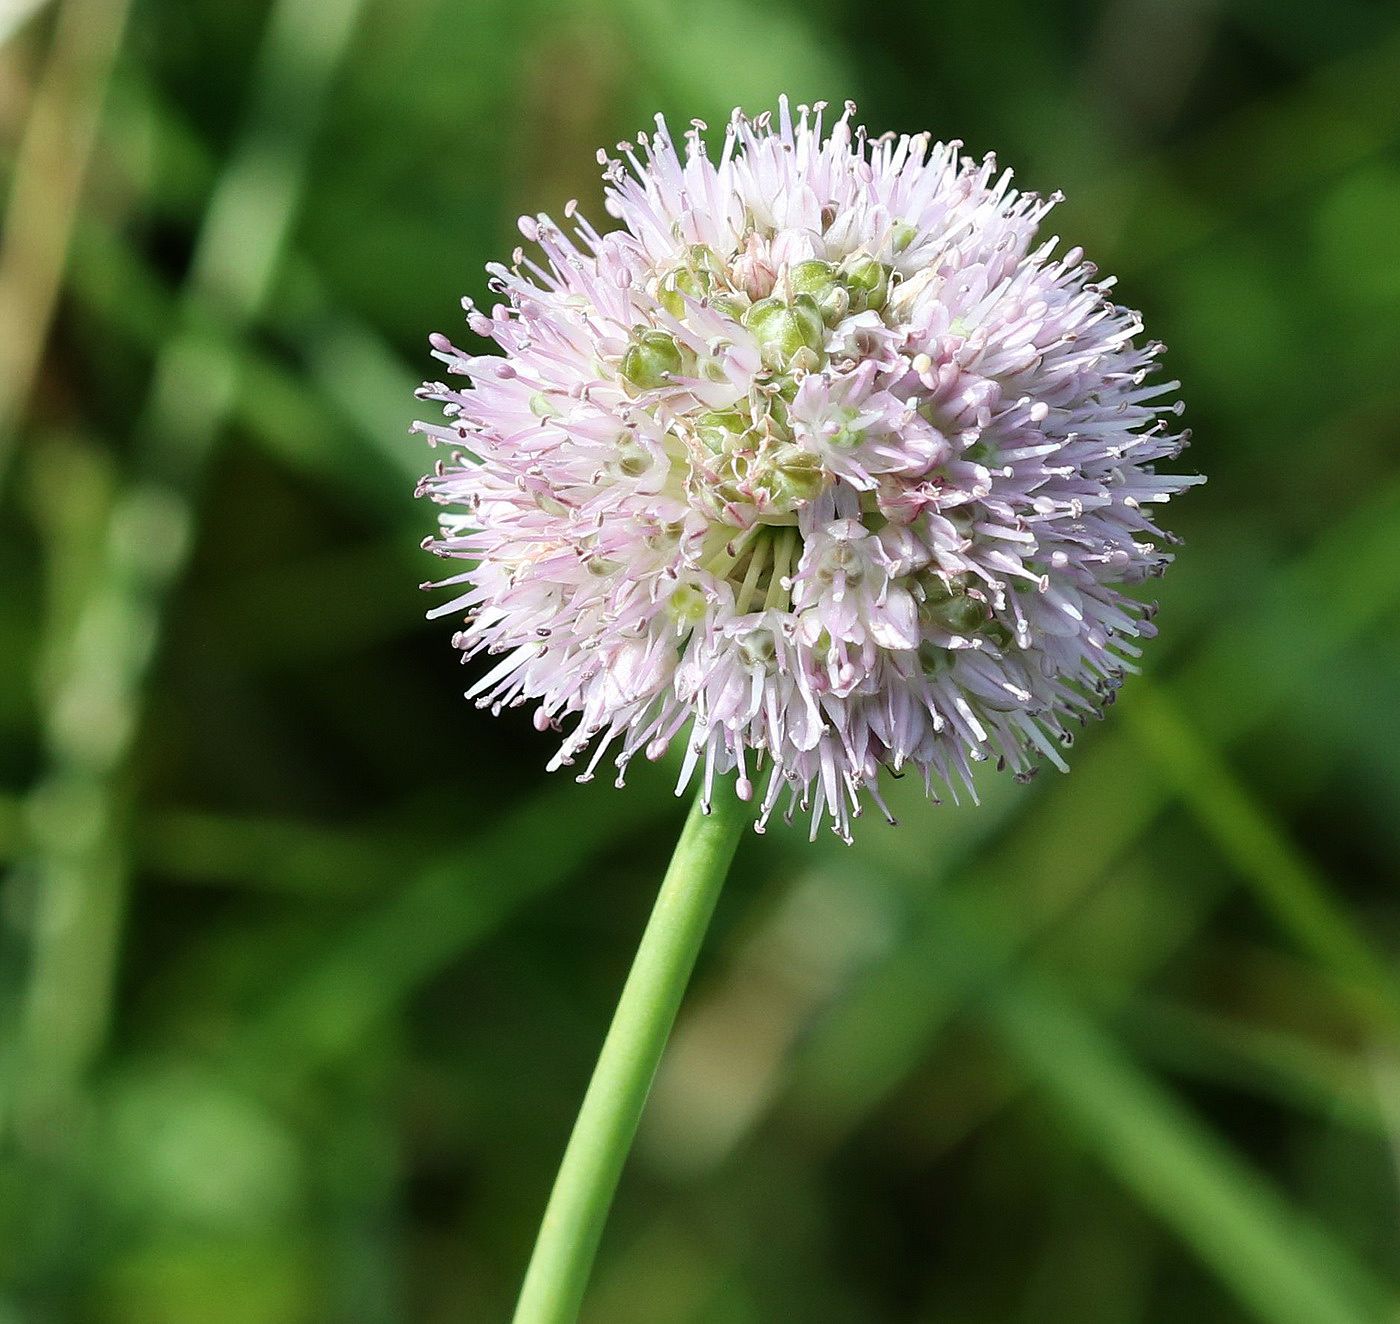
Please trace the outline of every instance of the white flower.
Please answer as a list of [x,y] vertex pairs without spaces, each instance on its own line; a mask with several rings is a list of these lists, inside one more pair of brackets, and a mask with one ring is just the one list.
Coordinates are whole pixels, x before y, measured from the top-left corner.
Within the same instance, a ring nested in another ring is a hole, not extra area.
[[916,767],[927,786],[971,784],[970,762],[991,757],[1023,776],[1070,741],[1069,725],[1103,709],[1151,632],[1150,609],[1119,591],[1168,564],[1151,509],[1200,479],[1155,472],[1185,441],[1170,429],[1176,383],[1149,382],[1161,346],[1137,343],[1138,315],[1112,302],[1077,248],[1055,259],[1055,240],[1032,246],[1052,201],[1012,190],[1009,174],[921,136],[869,140],[845,112],[824,134],[821,106],[792,118],[784,100],[776,123],[734,115],[712,160],[697,124],[678,153],[664,124],[605,164],[608,210],[624,228],[603,236],[567,206],[572,237],[543,216],[520,223],[544,256],[490,269],[500,301],[487,315],[468,306],[470,326],[504,353],[476,357],[435,336],[435,355],[469,385],[427,384],[420,394],[442,403],[447,423],[417,426],[450,450],[421,490],[448,509],[433,551],[471,564],[445,583],[466,587],[433,614],[464,614],[458,647],[498,658],[468,693],[494,710],[536,701],[538,728],[569,729],[551,766],[571,765],[592,745],[585,779],[611,748],[620,773],[638,751],[657,759],[677,736],[686,740],[682,787],[698,772],[707,801],[716,775],[737,767],[741,797],[763,773],[760,828],[783,796],[847,838],[864,793],[879,802],[878,770]]

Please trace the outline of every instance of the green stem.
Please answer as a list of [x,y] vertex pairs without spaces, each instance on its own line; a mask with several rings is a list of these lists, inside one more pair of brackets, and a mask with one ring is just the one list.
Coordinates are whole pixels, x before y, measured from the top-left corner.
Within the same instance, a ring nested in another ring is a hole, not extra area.
[[515,1313],[514,1324],[573,1324],[577,1317],[606,1218],[654,1076],[749,812],[727,785],[720,788],[711,813],[704,813],[697,798],[678,842],[630,972],[571,1135],[543,1219]]

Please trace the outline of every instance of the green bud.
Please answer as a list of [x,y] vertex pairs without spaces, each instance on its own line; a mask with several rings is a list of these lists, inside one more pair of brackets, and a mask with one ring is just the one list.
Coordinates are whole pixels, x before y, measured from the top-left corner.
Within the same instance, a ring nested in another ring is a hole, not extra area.
[[751,496],[747,485],[748,463],[742,456],[731,453],[720,458],[716,464],[707,474],[700,496],[704,508],[715,520],[729,524],[735,524],[734,509],[745,508],[751,504]]
[[885,268],[874,257],[867,253],[859,252],[848,256],[842,264],[842,275],[847,284],[868,293],[874,291],[886,277]]
[[892,227],[891,234],[891,243],[894,254],[903,253],[910,245],[917,234],[916,226],[904,221],[896,221]]
[[974,511],[969,504],[957,505],[937,512],[949,522],[960,535],[966,537],[970,535],[975,519]]
[[651,468],[653,461],[651,453],[643,446],[627,434],[623,434],[618,440],[616,456],[611,462],[619,473],[627,477],[639,477]]
[[710,246],[696,243],[689,248],[688,265],[691,270],[707,280],[712,275],[725,271],[725,263]]
[[850,450],[860,445],[866,439],[864,430],[853,428],[852,421],[856,416],[856,410],[844,410],[846,416],[838,430],[830,439],[830,444],[837,449]]
[[795,392],[795,388],[790,395],[784,391],[769,395],[767,402],[767,414],[770,421],[770,431],[779,435],[785,439],[791,435],[790,412],[790,405]]
[[711,285],[711,278],[707,272],[697,272],[686,269],[680,269],[669,274],[662,282],[657,297],[662,306],[673,316],[679,319],[685,315],[686,309],[683,295],[698,299],[708,292]]
[[844,286],[838,284],[831,287],[830,291],[817,303],[827,324],[834,324],[844,318],[850,310],[852,302],[850,294]]
[[543,420],[559,416],[560,411],[544,392],[536,392],[531,395],[529,402],[530,411],[534,416]]
[[770,667],[776,657],[776,640],[771,630],[760,628],[751,631],[740,640],[738,648],[741,657],[747,665],[764,668]]
[[921,613],[932,622],[935,610],[955,599],[965,596],[972,579],[965,571],[946,576],[931,570],[919,575],[917,582],[917,593],[921,598]]
[[667,601],[666,608],[672,619],[679,625],[693,625],[704,619],[707,607],[704,595],[700,588],[693,584],[681,583],[674,589]]
[[737,321],[741,320],[751,305],[747,296],[738,292],[729,292],[712,297],[709,305],[716,311]]
[[963,594],[951,596],[945,603],[935,605],[925,604],[926,617],[931,623],[939,625],[954,634],[967,635],[975,633],[985,624],[988,614],[987,606],[981,601]]
[[722,454],[731,449],[736,439],[749,428],[751,421],[749,417],[734,410],[722,411],[709,411],[699,416],[696,422],[696,436],[707,450],[715,454]]
[[1010,647],[1013,638],[1012,633],[1008,627],[1000,621],[994,618],[985,625],[982,634],[999,651],[1004,651]]
[[851,255],[842,263],[840,274],[851,294],[852,303],[856,308],[878,310],[884,307],[889,294],[889,269],[867,253],[856,253]]
[[778,377],[775,382],[776,390],[770,397],[770,407],[778,407],[780,400],[785,405],[790,405],[795,402],[796,396],[801,384],[792,376]]
[[678,319],[684,317],[685,307],[681,296],[670,282],[672,278],[668,277],[666,282],[661,285],[657,292],[657,299],[661,306],[672,316]]
[[825,331],[822,315],[816,304],[809,295],[797,295],[790,305],[779,299],[770,297],[753,304],[743,316],[743,321],[758,341],[763,364],[773,370],[782,371],[797,367],[814,368],[820,364]]
[[785,511],[793,509],[819,495],[826,486],[826,474],[818,458],[810,452],[795,446],[782,446],[772,457],[771,477],[767,484],[774,506]]
[[850,307],[850,296],[839,280],[834,264],[814,258],[798,264],[788,272],[789,287],[794,295],[807,295],[815,302],[826,323],[831,324],[841,319]]
[[950,650],[925,641],[919,646],[918,655],[923,674],[928,677],[934,677],[948,668],[952,660]]
[[808,294],[819,300],[821,295],[837,281],[836,268],[832,263],[817,259],[812,259],[797,264],[790,269],[788,276],[790,288],[793,294]]
[[666,386],[671,376],[680,373],[683,365],[682,351],[675,338],[664,331],[648,329],[635,333],[633,344],[629,346],[622,359],[621,372],[626,381],[639,390],[654,390]]

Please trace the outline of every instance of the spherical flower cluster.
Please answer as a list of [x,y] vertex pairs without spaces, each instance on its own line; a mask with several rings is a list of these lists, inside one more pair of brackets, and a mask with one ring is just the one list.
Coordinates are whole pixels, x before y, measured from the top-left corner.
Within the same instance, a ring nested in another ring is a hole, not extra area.
[[1169,559],[1151,509],[1199,479],[1154,471],[1185,444],[1170,427],[1176,383],[1149,381],[1161,346],[1137,343],[1139,315],[1114,303],[1081,252],[1035,238],[1054,201],[1012,189],[1009,174],[922,135],[869,139],[846,112],[824,133],[822,106],[792,114],[784,101],[776,120],[733,115],[714,160],[696,123],[678,152],[664,122],[604,163],[608,210],[623,228],[601,235],[568,205],[569,235],[543,215],[520,223],[543,257],[489,268],[500,302],[488,315],[466,304],[471,328],[505,353],[476,356],[434,336],[435,356],[470,384],[426,383],[420,396],[441,402],[447,423],[417,426],[450,450],[420,489],[446,508],[432,551],[470,564],[446,582],[464,589],[433,614],[465,614],[458,647],[499,657],[468,693],[493,711],[537,700],[536,727],[568,731],[551,767],[573,764],[592,746],[583,777],[613,748],[620,773],[638,751],[656,759],[685,731],[682,787],[698,773],[707,803],[716,775],[736,768],[739,796],[761,795],[760,829],[781,801],[845,836],[866,795],[881,807],[878,770],[918,769],[929,792],[971,784],[971,763],[990,758],[1024,777],[1041,755],[1059,767],[1074,725],[1107,705],[1151,629],[1150,608],[1119,590],[1161,572]]

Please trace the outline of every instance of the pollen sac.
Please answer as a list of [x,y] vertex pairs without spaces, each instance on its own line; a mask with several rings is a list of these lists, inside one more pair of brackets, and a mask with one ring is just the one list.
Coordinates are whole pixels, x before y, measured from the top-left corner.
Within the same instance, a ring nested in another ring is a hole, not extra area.
[[674,336],[661,330],[648,329],[637,332],[622,359],[621,372],[624,379],[639,391],[653,391],[669,385],[673,377],[681,373],[684,366],[684,355]]
[[821,311],[810,295],[799,294],[789,303],[777,297],[768,297],[752,305],[744,314],[743,322],[757,340],[763,365],[776,372],[785,372],[800,368],[811,371],[820,365],[825,337],[825,326]]

